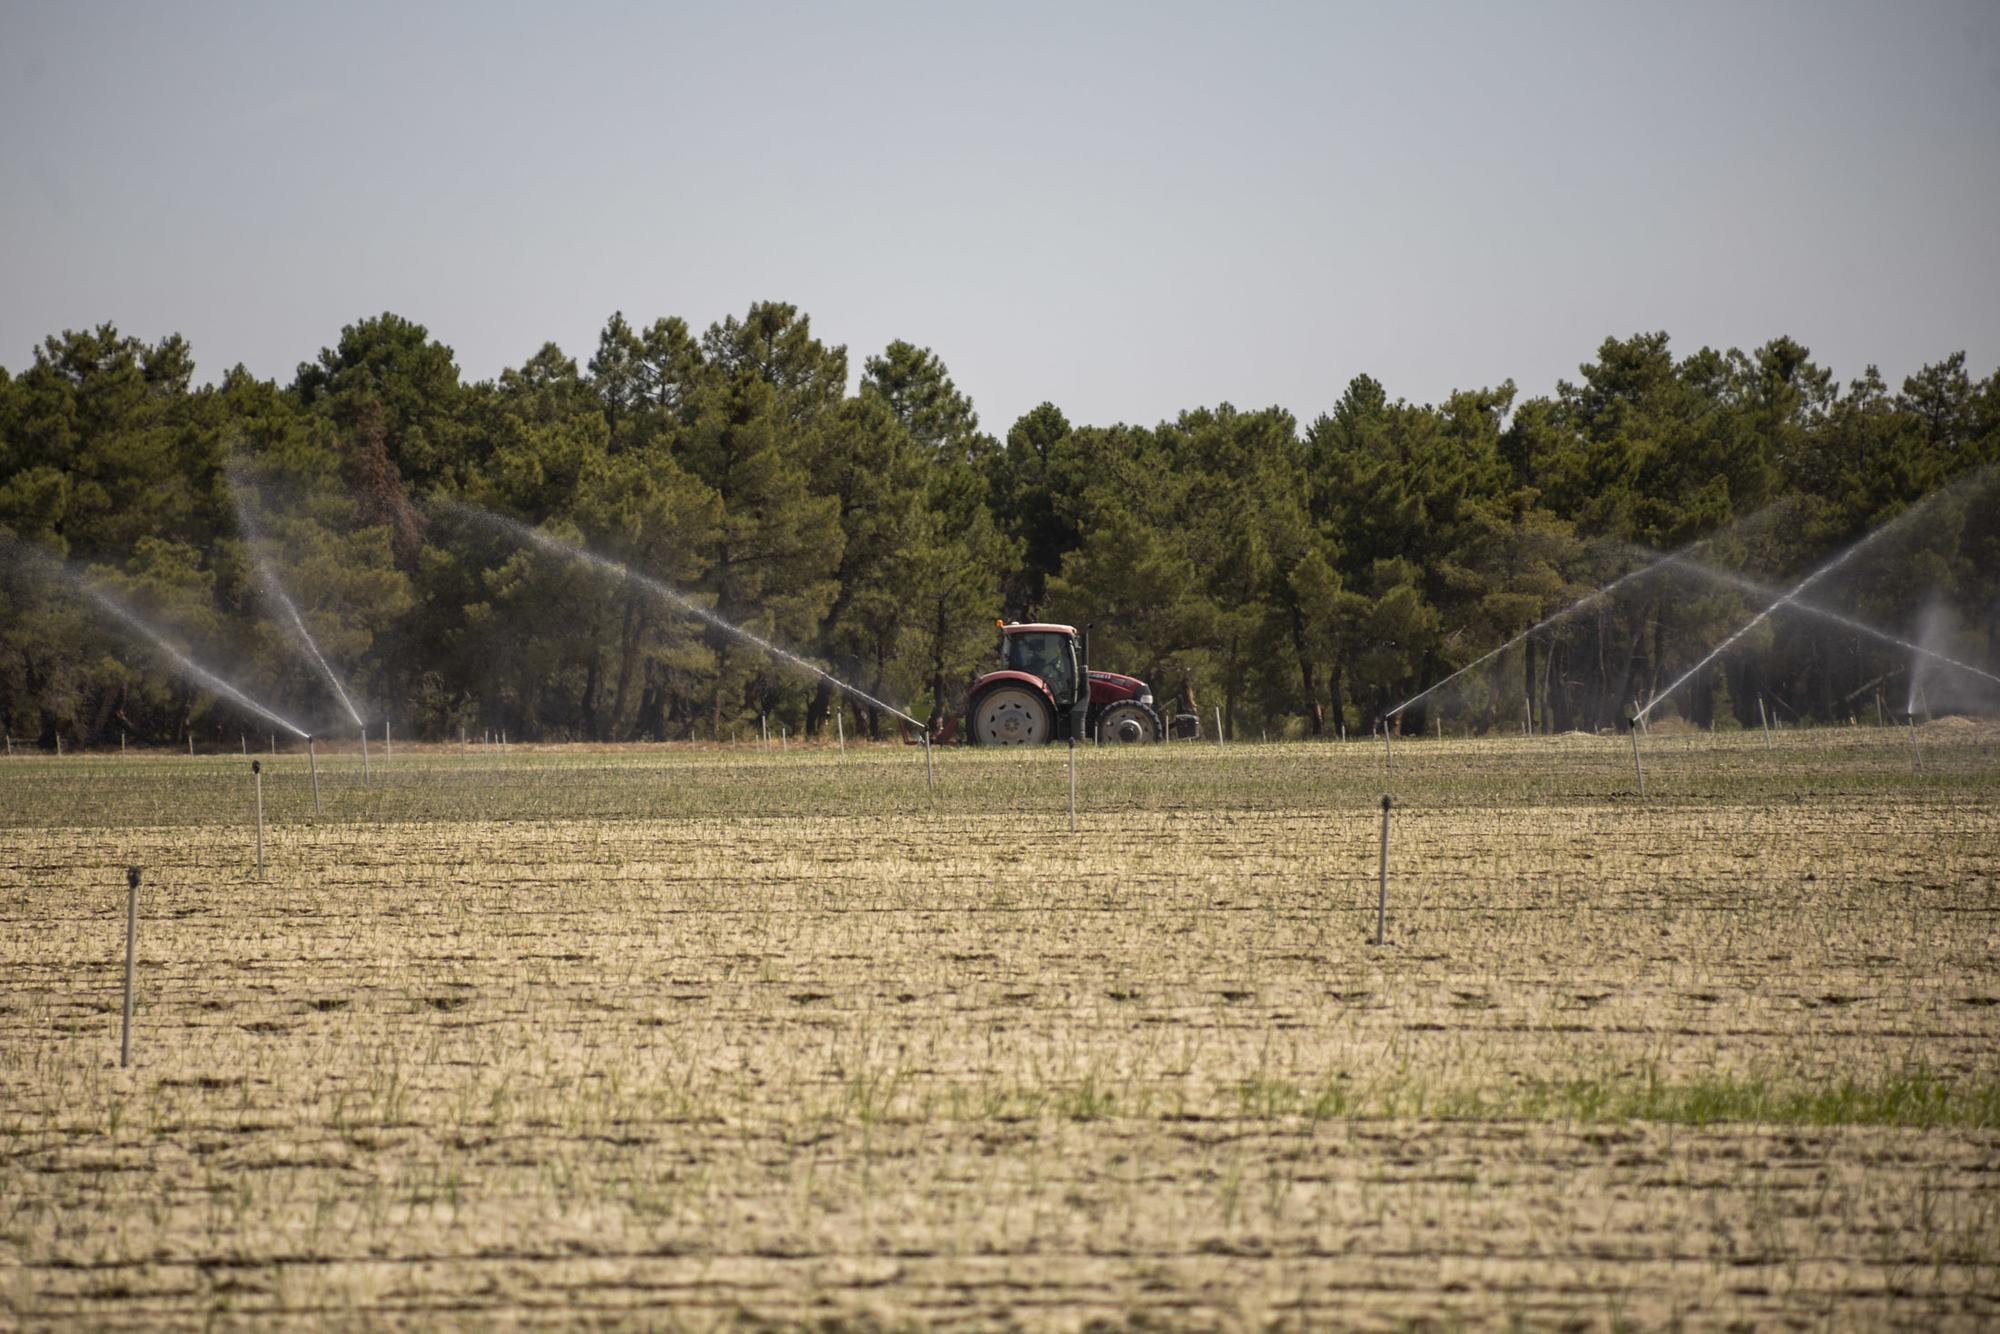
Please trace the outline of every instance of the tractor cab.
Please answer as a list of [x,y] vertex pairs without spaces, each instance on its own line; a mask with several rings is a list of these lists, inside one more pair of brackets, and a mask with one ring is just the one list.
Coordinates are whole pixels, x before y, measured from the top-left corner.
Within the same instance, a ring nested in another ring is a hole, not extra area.
[[1001,626],[1001,655],[1006,668],[1035,676],[1045,683],[1053,703],[1061,709],[1073,706],[1081,673],[1080,653],[1077,633],[1073,627],[1048,624],[1012,624]]

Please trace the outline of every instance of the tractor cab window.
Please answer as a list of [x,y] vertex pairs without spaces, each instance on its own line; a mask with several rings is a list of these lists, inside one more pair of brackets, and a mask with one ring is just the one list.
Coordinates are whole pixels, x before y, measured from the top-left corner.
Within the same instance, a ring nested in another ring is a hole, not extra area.
[[1045,681],[1059,704],[1066,704],[1074,698],[1077,670],[1069,636],[1046,632],[1006,635],[1003,651],[1008,667],[1041,677]]

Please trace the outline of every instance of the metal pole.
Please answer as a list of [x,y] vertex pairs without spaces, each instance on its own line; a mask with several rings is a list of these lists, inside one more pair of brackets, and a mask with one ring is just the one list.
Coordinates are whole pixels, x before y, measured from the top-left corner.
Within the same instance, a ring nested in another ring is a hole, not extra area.
[[1764,736],[1765,747],[1768,751],[1771,747],[1771,735],[1768,715],[1763,697],[1759,694],[1758,701],[1760,720]]
[[385,717],[384,727],[386,759],[393,759],[393,744],[391,726],[389,720]]
[[1223,735],[1222,718],[1219,706],[1214,706],[1214,713],[1216,728],[1216,740],[1219,747],[1223,742]]
[[934,799],[935,789],[935,777],[933,755],[928,731],[925,731],[923,744],[926,762],[928,789]]
[[1920,743],[1915,728],[1915,715],[1912,711],[1908,716],[1908,730],[1913,752],[1913,772],[1921,773],[1923,769]]
[[1388,794],[1384,794],[1381,799],[1380,850],[1378,868],[1378,920],[1374,943],[1379,946],[1385,944],[1386,924],[1386,901],[1387,867],[1390,815],[1392,800]]
[[247,757],[247,734],[239,733],[241,745],[242,754]]
[[256,854],[257,872],[259,879],[263,878],[265,872],[263,848],[264,816],[264,806],[262,792],[261,761],[253,761],[252,767],[255,790],[256,812]]
[[1526,734],[1533,736],[1534,732],[1532,697],[1524,692],[1524,721]]
[[141,876],[141,868],[135,864],[127,867],[128,901],[123,1007],[123,1021],[121,1038],[120,1063],[121,1068],[129,1065],[131,1031],[134,1005],[136,938],[136,916],[137,894]]
[[194,739],[190,731],[188,738],[188,753],[190,758],[195,757],[194,743]]
[[370,771],[368,745],[365,723],[360,727],[361,753],[363,764],[363,780],[365,785],[370,782]]
[[1382,728],[1385,750],[1385,774],[1393,774],[1393,753],[1390,735],[1393,717],[1384,717]]
[[844,709],[836,706],[836,718],[838,742],[840,754],[844,754]]
[[320,790],[316,766],[316,741],[314,737],[309,735],[308,739],[309,767],[311,777],[316,816],[322,814]]
[[768,749],[768,724],[767,719],[764,715],[760,714],[760,733],[763,745]]
[[1068,745],[1068,784],[1069,806],[1069,829],[1072,833],[1076,831],[1076,751],[1075,738],[1072,732]]
[[1645,795],[1645,786],[1640,746],[1640,736],[1641,720],[1636,717],[1632,720],[1630,731],[1638,793],[1642,799]]
[[[126,735],[121,729],[120,742],[120,746],[121,760],[126,754]],[[9,752],[11,755],[11,738],[9,744]]]

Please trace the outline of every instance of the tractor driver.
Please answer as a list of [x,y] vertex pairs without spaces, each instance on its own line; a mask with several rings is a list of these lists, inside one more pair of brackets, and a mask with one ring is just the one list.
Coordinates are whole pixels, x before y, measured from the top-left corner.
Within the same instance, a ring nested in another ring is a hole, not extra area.
[[1030,641],[1023,646],[1026,651],[1023,656],[1026,669],[1045,680],[1060,703],[1068,701],[1074,694],[1073,667],[1066,645],[1059,636],[1051,634],[1037,634],[1025,637]]

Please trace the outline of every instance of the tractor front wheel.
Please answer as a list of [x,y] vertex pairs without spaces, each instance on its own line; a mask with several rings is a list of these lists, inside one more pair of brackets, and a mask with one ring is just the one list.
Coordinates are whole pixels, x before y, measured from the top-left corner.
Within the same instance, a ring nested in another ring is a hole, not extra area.
[[968,738],[976,745],[1028,745],[1044,743],[1053,736],[1053,717],[1045,701],[1030,690],[1019,686],[1000,686],[988,691],[973,702],[968,718]]
[[1135,701],[1128,700],[1112,704],[1105,709],[1098,719],[1097,734],[1103,742],[1126,744],[1157,741],[1162,734],[1159,719],[1152,709]]

